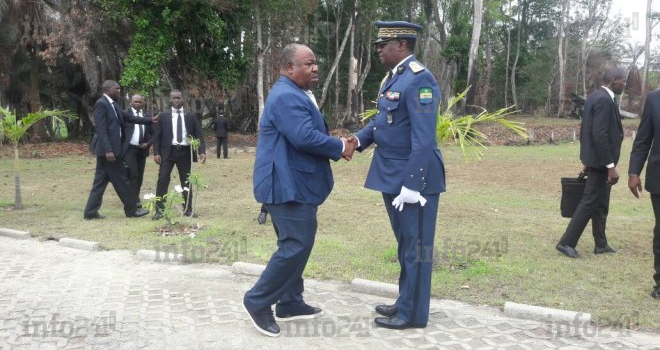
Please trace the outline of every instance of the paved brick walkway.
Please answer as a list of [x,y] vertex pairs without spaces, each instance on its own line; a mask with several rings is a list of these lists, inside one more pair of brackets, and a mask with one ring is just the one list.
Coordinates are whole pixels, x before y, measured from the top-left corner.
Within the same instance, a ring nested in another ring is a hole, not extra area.
[[558,325],[507,318],[496,308],[476,307],[447,300],[432,300],[430,322],[428,328],[397,331],[376,328],[372,322],[375,305],[392,300],[353,292],[344,283],[307,281],[306,301],[324,308],[326,315],[314,321],[280,322],[283,334],[278,338],[267,338],[255,330],[241,309],[242,294],[254,283],[255,278],[233,274],[226,265],[175,265],[139,262],[128,251],[107,251],[92,253],[62,247],[53,242],[21,241],[0,237],[0,350],[37,349],[183,349],[413,349],[660,349],[660,334],[650,334],[584,325]]

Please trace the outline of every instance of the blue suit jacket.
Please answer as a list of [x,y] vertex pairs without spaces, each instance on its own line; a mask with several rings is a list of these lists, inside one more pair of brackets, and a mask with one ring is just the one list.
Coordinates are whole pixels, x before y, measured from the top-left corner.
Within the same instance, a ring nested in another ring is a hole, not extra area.
[[266,102],[264,111],[259,126],[259,132],[253,176],[253,187],[256,200],[261,203],[277,204],[291,202],[319,205],[327,198],[334,185],[329,159],[338,160],[342,155],[342,141],[328,135],[328,128],[319,110],[301,88],[287,77],[281,76],[273,86]]
[[376,146],[371,164],[364,187],[390,194],[399,194],[402,186],[426,194],[437,194],[445,191],[445,175],[442,155],[436,143],[437,114],[440,101],[440,91],[436,81],[432,74],[417,63],[414,56],[402,63],[392,78],[381,87],[378,99],[378,113],[363,129],[356,134],[360,142],[359,152],[363,150],[374,142]]

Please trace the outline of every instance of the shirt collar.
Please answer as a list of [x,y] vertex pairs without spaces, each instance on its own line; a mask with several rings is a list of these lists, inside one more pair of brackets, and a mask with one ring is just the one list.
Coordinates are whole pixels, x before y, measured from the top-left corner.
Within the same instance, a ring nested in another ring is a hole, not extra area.
[[[173,107],[171,108],[173,116],[177,111],[177,110],[177,109]],[[178,109],[178,111],[180,111],[183,115],[184,113],[183,107],[182,106],[180,109]]]
[[137,116],[139,116],[139,111],[132,107],[131,108],[132,110],[134,115]]
[[103,94],[112,105],[115,101],[110,97],[106,94],[105,93]]
[[614,100],[614,94],[609,88],[605,86],[601,86],[607,93],[608,91],[609,96]]
[[411,57],[414,55],[412,54],[411,54],[398,63],[391,71],[393,75],[397,73],[397,70],[399,66],[400,66]]

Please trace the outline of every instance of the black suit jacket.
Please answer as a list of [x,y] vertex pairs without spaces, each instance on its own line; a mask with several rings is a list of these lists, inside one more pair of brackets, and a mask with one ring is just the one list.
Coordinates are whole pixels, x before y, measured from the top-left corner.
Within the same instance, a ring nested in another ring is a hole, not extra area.
[[[173,137],[173,130],[172,115],[171,111],[160,113],[158,123],[153,126],[152,135],[151,139],[153,144],[154,155],[160,155],[163,161],[168,159],[171,152]],[[184,113],[184,122],[188,135],[200,140],[199,154],[205,154],[205,145],[200,124],[196,117],[192,114]],[[193,152],[193,161],[197,162],[197,152]]]
[[660,194],[660,90],[654,90],[647,94],[644,107],[642,114],[640,123],[630,156],[629,174],[640,175],[648,158],[648,164],[646,172],[645,188],[649,193]]
[[213,127],[215,132],[215,136],[218,137],[227,137],[228,135],[229,124],[227,120],[224,116],[220,115],[219,115],[215,118]]
[[[128,122],[130,123],[126,123],[125,132],[126,130],[126,136],[124,139],[126,149],[130,146],[130,141],[134,131],[135,131],[135,123]],[[151,144],[151,125],[145,125],[144,130],[143,138],[140,142],[140,144],[145,143]],[[124,111],[125,114],[134,118],[140,118],[139,116],[134,114],[132,108],[129,108]],[[145,157],[149,157],[149,148],[144,149],[139,149]],[[143,110],[143,118],[147,119],[151,119],[151,115]]]
[[585,102],[584,113],[582,120],[580,134],[580,158],[583,164],[589,167],[605,169],[605,166],[612,163],[617,164],[619,160],[620,154],[621,144],[623,140],[623,129],[620,116],[618,109],[607,91],[601,87],[590,95]]
[[142,124],[151,124],[151,119],[145,118],[137,118],[122,112],[118,105],[115,113],[114,108],[104,94],[96,101],[94,111],[95,133],[90,146],[90,150],[97,156],[105,156],[106,153],[112,152],[117,157],[123,157],[128,147],[124,140],[126,136],[126,122]]

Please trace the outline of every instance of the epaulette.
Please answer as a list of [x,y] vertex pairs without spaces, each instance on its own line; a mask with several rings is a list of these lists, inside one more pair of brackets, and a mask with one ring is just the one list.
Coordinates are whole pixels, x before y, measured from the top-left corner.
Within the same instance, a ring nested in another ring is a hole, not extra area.
[[416,74],[425,70],[425,69],[421,64],[416,61],[411,61],[409,64],[409,66],[414,73]]

